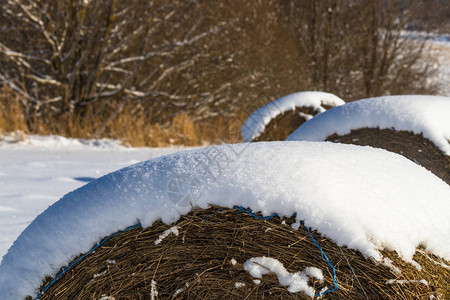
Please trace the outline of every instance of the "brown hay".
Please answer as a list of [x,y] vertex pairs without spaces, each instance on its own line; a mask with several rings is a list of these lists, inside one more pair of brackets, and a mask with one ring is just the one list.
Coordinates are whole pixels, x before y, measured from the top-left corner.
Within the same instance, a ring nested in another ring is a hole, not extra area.
[[299,115],[300,112],[314,116],[320,112],[311,107],[297,107],[296,109],[286,112],[277,116],[269,122],[266,126],[262,134],[253,140],[254,142],[261,141],[277,141],[284,140],[293,132],[305,122],[307,122],[305,118]]
[[352,130],[350,134],[339,136],[335,134],[328,137],[326,141],[329,141],[366,146],[370,146],[383,149],[400,154],[419,164],[450,184],[450,156],[445,155],[429,140],[423,137],[423,135],[405,131],[399,131],[391,129],[363,128],[364,129]]
[[28,132],[26,122],[23,113],[23,107],[20,101],[19,95],[12,90],[5,84],[0,85],[0,134],[5,133],[19,132],[26,133]]
[[[45,293],[41,299],[98,299],[104,296],[111,296],[117,299],[150,299],[152,280],[156,281],[159,299],[173,298],[188,299],[216,299],[224,297],[228,299],[309,299],[302,293],[294,294],[288,292],[286,287],[280,285],[275,274],[264,275],[259,285],[255,284],[252,277],[243,269],[243,263],[251,257],[268,256],[280,260],[289,272],[296,272],[312,266],[323,269],[325,284],[311,279],[310,284],[318,291],[324,287],[332,285],[332,273],[305,229],[294,230],[288,225],[294,222],[294,218],[285,218],[286,225],[277,217],[264,221],[241,213],[236,209],[213,207],[205,210],[196,210],[181,218],[176,224],[179,228],[179,236],[169,235],[158,246],[154,243],[161,233],[171,226],[158,222],[146,229],[138,228],[122,233],[114,237],[83,260],[65,274]],[[425,268],[422,272],[404,263],[393,253],[386,253],[403,272],[399,276],[385,266],[376,264],[371,260],[366,259],[358,252],[344,247],[340,248],[329,239],[320,237],[317,232],[312,233],[336,268],[338,280],[342,289],[326,294],[326,299],[417,299],[429,299],[430,295],[440,296],[442,300],[450,295],[448,290],[450,271],[434,263],[423,254],[417,254],[416,259]],[[429,286],[417,283],[403,284],[385,284],[388,279],[428,280]],[[235,288],[235,282],[245,283],[245,287]],[[238,262],[235,266],[229,261],[233,258]],[[178,289],[183,289],[178,295],[173,296]]]
[[84,108],[84,112],[57,116],[50,114],[45,118],[37,112],[27,112],[31,116],[26,117],[27,113],[21,102],[21,96],[6,85],[0,85],[0,136],[4,134],[12,135],[29,134],[47,135],[52,134],[75,138],[108,138],[121,140],[124,145],[139,147],[149,146],[154,147],[164,147],[176,145],[193,146],[208,144],[216,144],[241,142],[240,130],[242,126],[241,118],[232,119],[219,116],[212,118],[194,121],[193,117],[186,113],[180,112],[174,114],[163,123],[155,123],[151,112],[147,111],[143,106],[132,103],[105,102]]

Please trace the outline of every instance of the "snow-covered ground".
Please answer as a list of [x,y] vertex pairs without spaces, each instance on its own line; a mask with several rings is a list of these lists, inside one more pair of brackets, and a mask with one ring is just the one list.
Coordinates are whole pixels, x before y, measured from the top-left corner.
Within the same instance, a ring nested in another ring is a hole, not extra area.
[[[54,273],[76,255],[87,250],[102,237],[139,222],[144,226],[148,226],[158,219],[171,223],[190,210],[192,205],[205,208],[208,203],[226,206],[243,205],[267,215],[275,212],[285,216],[295,213],[311,227],[341,244],[357,249],[367,256],[382,260],[378,250],[383,247],[396,251],[410,263],[416,246],[421,245],[440,256],[450,259],[450,187],[431,173],[398,155],[368,147],[309,142],[286,142],[247,144],[207,148],[161,158],[160,156],[177,152],[180,148],[142,149],[127,148],[110,140],[91,141],[51,137],[30,136],[20,143],[7,138],[0,143],[0,299],[14,299],[35,292],[44,275]],[[430,105],[418,108],[420,118],[411,123],[411,115],[415,107],[408,101],[407,110],[392,111],[392,107],[385,106],[384,119],[380,119],[380,111],[373,117],[364,116],[364,108],[356,104],[340,106],[320,115],[305,123],[295,135],[306,134],[310,125],[317,141],[333,133],[339,128],[346,131],[362,127],[375,120],[378,128],[381,122],[389,128],[422,132],[439,146],[444,153],[450,153],[448,102],[430,110]],[[445,83],[443,94],[450,96],[450,37],[430,39],[430,54],[439,59],[438,82]],[[247,139],[258,135],[264,127],[280,110],[277,106],[248,126]],[[274,272],[283,279],[304,275],[300,272],[293,274],[284,272],[282,267],[272,263]],[[157,159],[96,179],[112,171],[152,158]],[[282,111],[292,109],[293,99],[282,102]],[[86,184],[91,183],[56,202],[60,197]],[[8,249],[19,236],[10,253],[4,257]],[[178,233],[175,226],[166,234]]]
[[[194,207],[205,208],[210,204],[228,207],[242,205],[267,216],[277,212],[281,216],[290,216],[295,213],[298,218],[292,228],[297,229],[302,219],[310,227],[339,244],[357,249],[366,256],[383,262],[380,248],[395,250],[406,261],[411,262],[417,246],[422,245],[426,250],[450,260],[450,186],[423,168],[401,156],[384,150],[359,146],[320,142],[262,142],[217,146],[182,152],[146,161],[104,176],[65,196],[37,217],[22,233],[4,257],[0,267],[0,299],[21,299],[28,294],[35,294],[45,274],[54,274],[76,256],[89,250],[100,238],[139,222],[144,227],[151,226],[157,219],[169,224],[175,222]],[[291,278],[320,277],[318,271],[306,270],[301,273],[289,274],[271,260],[270,270],[276,273],[284,286]],[[259,273],[248,265],[256,278]],[[289,286],[296,291],[300,286]],[[170,232],[177,234],[174,227]]]
[[106,140],[90,141],[51,136],[44,137],[32,136],[21,142],[17,142],[7,136],[0,144],[0,261],[13,242],[31,221],[39,214],[65,194],[81,186],[94,179],[121,168],[141,161],[178,151],[178,148],[144,148],[136,149],[123,147],[116,142]]

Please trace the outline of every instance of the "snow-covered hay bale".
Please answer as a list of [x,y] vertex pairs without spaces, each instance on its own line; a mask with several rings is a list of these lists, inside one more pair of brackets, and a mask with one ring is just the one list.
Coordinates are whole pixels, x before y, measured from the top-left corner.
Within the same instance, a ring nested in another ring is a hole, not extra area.
[[[223,297],[230,299],[312,299],[308,293],[329,290],[324,299],[398,299],[399,295],[404,299],[428,299],[434,295],[446,296],[443,286],[450,284],[450,270],[431,262],[431,254],[421,251],[413,257],[423,268],[423,272],[405,263],[393,253],[387,253],[401,272],[363,257],[360,252],[338,246],[330,239],[321,237],[316,231],[311,233],[336,268],[336,276],[340,289],[334,290],[333,274],[305,227],[294,230],[289,226],[296,222],[294,217],[281,219],[275,216],[267,220],[256,218],[239,209],[213,208],[196,210],[184,216],[175,224],[167,225],[159,221],[144,230],[140,227],[118,234],[68,271],[44,293],[41,299],[134,299],[160,299],[178,298],[187,299],[219,299]],[[276,273],[270,273],[259,278],[253,277],[248,270],[256,265],[264,269],[284,266],[292,283],[284,286]],[[299,290],[301,280],[291,275],[301,272],[310,275],[303,282],[306,288]],[[440,273],[432,277],[431,273]],[[47,278],[47,284],[53,279]]]
[[404,156],[430,171],[445,181],[450,185],[450,156],[443,154],[441,150],[436,147],[430,140],[424,138],[422,134],[417,134],[407,131],[398,131],[393,129],[361,128],[363,129],[352,130],[350,134],[340,136],[336,134],[329,136],[326,140],[328,141],[365,146],[370,146],[380,148],[403,155]]
[[244,142],[259,141],[277,141],[284,140],[301,125],[318,114],[323,112],[330,108],[345,104],[343,100],[333,94],[322,92],[308,91],[306,92],[299,92],[282,97],[261,107],[251,114],[243,125],[241,132]]
[[[409,278],[406,272],[395,276],[373,267],[372,261],[387,266],[392,255],[383,250],[395,251],[398,255],[397,260],[413,270],[417,264],[427,268],[416,255],[419,248],[444,269],[450,257],[450,186],[423,168],[401,156],[381,149],[332,143],[302,142],[271,142],[224,145],[181,152],[140,163],[104,176],[66,195],[41,214],[24,230],[5,255],[0,265],[0,299],[22,299],[27,295],[35,296],[46,275],[55,276],[62,266],[68,266],[82,253],[91,253],[83,261],[109,251],[97,261],[89,262],[82,271],[96,265],[107,269],[96,269],[79,275],[88,279],[88,285],[105,278],[118,263],[134,265],[134,272],[123,271],[123,280],[113,281],[115,292],[137,280],[155,293],[159,283],[169,293],[174,293],[191,278],[188,271],[193,267],[200,285],[202,275],[222,270],[235,271],[232,283],[237,290],[250,286],[235,279],[265,282],[268,271],[277,272],[276,285],[268,288],[270,292],[281,290],[308,295],[324,292],[334,278],[333,267],[337,270],[335,281],[341,289],[328,293],[329,297],[345,298],[346,293],[371,293],[387,282],[366,279],[381,274],[396,286],[405,282],[396,280],[424,279],[436,292],[435,296],[445,295],[446,274],[433,268],[435,276],[429,279],[425,273]],[[207,297],[207,292],[229,286],[216,280],[218,285],[213,288],[213,279],[230,276],[227,272],[218,275],[211,273],[211,281],[206,281],[205,290],[192,292]],[[230,209],[240,205],[269,218],[270,224]],[[137,223],[147,230],[142,232],[134,230],[119,233],[97,248],[91,250],[101,239]],[[317,250],[320,244],[330,260],[324,263],[325,256],[308,248],[312,241]],[[281,218],[292,218],[284,225],[274,217],[274,212]],[[377,287],[365,287],[360,281],[363,277]],[[135,275],[150,269],[154,272],[137,279]],[[224,207],[226,212],[209,209],[212,205]],[[165,286],[164,274],[172,278],[170,286]],[[127,251],[114,253],[123,245],[131,247]],[[235,269],[223,266],[236,259]],[[315,232],[315,243],[306,228]],[[424,281],[420,281],[417,288],[427,287]],[[80,292],[87,286],[80,284],[76,287]],[[346,256],[335,245],[341,245]],[[354,253],[346,252],[345,247],[352,249]],[[119,243],[123,233],[126,241]],[[357,284],[362,290],[352,289]],[[418,283],[408,281],[406,285]]]
[[329,141],[375,147],[398,153],[423,166],[445,181],[450,185],[450,98],[437,96],[394,96],[371,98],[353,102],[330,110],[304,124],[288,137],[288,140],[323,141]]

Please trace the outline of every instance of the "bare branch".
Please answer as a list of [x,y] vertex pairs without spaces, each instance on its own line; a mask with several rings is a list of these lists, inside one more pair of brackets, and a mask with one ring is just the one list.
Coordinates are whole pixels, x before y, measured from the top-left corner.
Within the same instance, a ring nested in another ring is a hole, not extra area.
[[32,22],[36,24],[47,41],[51,46],[56,53],[58,48],[56,45],[54,38],[50,32],[46,29],[42,20],[38,17],[32,14],[30,10],[18,0],[11,0],[16,4],[17,4],[28,17]]
[[22,59],[18,61],[20,62],[20,63],[25,65],[30,68],[31,68],[27,62],[24,61],[27,59],[42,62],[49,65],[50,61],[44,58],[32,55],[24,54],[10,49],[0,42],[0,53],[3,53],[13,59]]
[[36,99],[31,96],[25,91],[17,86],[13,81],[9,80],[4,76],[0,73],[0,81],[4,83],[10,88],[14,91],[21,95],[21,96],[25,98],[22,102],[25,106],[26,104],[24,100],[32,101],[34,103],[39,103],[40,101]]
[[61,86],[61,82],[58,82],[60,81],[54,79],[47,76],[45,77],[41,77],[31,74],[25,74],[25,77],[29,78],[41,84],[52,85],[57,87]]

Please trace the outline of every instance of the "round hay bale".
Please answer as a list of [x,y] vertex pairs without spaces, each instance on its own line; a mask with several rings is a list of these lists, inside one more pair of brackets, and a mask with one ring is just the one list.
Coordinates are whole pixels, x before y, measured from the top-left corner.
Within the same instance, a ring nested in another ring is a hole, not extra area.
[[450,156],[444,155],[441,150],[436,147],[437,146],[421,134],[417,134],[407,131],[400,131],[392,129],[362,128],[363,129],[352,130],[350,134],[340,136],[336,134],[329,136],[326,140],[328,141],[365,146],[370,146],[383,149],[400,154],[422,166],[432,172],[450,185]]
[[[293,132],[304,123],[314,116],[321,112],[312,107],[298,107],[293,110],[288,111],[277,116],[268,123],[265,128],[261,135],[253,140],[254,142],[263,141],[280,141],[284,140]],[[325,108],[329,109],[330,107]]]
[[[176,223],[177,231],[164,237],[160,235],[171,227],[159,222],[145,229],[135,228],[116,235],[70,269],[44,293],[40,299],[163,299],[169,298],[186,299],[216,299],[225,297],[231,299],[309,299],[304,293],[291,294],[273,273],[265,275],[258,282],[243,268],[243,264],[252,257],[266,256],[278,259],[289,272],[299,272],[310,266],[323,270],[324,282],[314,279],[309,280],[308,284],[318,292],[324,288],[333,286],[331,269],[324,260],[305,227],[294,230],[290,225],[295,221],[294,217],[282,219],[276,216],[266,220],[258,219],[237,209],[212,207],[204,210],[198,209],[184,216]],[[329,239],[321,237],[315,232],[311,232],[335,267],[340,289],[325,294],[324,299],[430,299],[432,295],[441,299],[449,299],[450,273],[449,263],[419,249],[414,258],[422,267],[422,272],[399,259],[395,253],[383,252],[402,273],[395,273],[394,269],[365,258],[358,252],[344,247],[339,247]],[[52,280],[48,278],[42,289]]]
[[284,140],[301,125],[306,121],[312,118],[316,115],[325,111],[330,108],[346,104],[343,100],[332,94],[324,92],[312,91],[306,91],[289,94],[257,108],[247,119],[242,126],[241,133],[244,142],[267,141],[279,141]]

